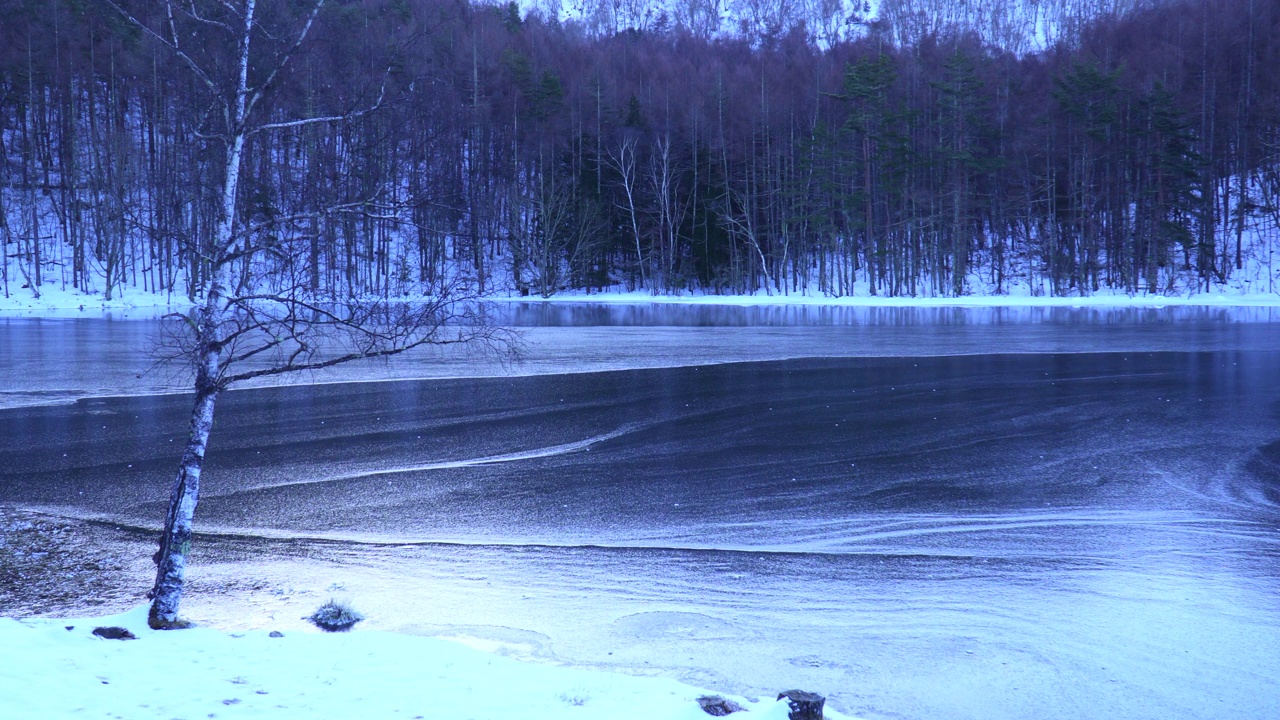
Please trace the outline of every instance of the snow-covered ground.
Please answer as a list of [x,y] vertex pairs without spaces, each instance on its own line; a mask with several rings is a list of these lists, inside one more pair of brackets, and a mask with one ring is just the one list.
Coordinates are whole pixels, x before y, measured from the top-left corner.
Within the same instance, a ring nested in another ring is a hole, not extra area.
[[[590,293],[579,291],[557,293],[549,298],[523,296],[507,291],[494,294],[491,299],[498,302],[622,304],[676,304],[742,306],[823,306],[856,308],[897,307],[941,308],[956,307],[983,308],[1023,307],[1087,307],[1091,308],[1197,306],[1222,307],[1280,307],[1280,292],[1267,292],[1265,284],[1221,288],[1210,292],[1131,294],[1115,291],[1105,291],[1085,296],[1065,296],[1033,295],[1025,291],[1002,294],[977,293],[958,297],[889,297],[865,293],[836,297],[816,292],[770,293],[762,292],[744,295],[721,295],[704,293],[664,294],[616,289]],[[86,294],[70,289],[46,286],[38,298],[28,289],[13,290],[8,297],[0,296],[0,316],[65,318],[80,317],[154,318],[168,312],[188,310],[193,304],[185,295],[154,293],[135,288],[121,288],[110,301],[97,294]]]
[[1036,296],[1023,294],[969,295],[957,297],[894,297],[863,295],[837,297],[806,293],[780,294],[721,295],[707,294],[656,295],[643,291],[608,291],[588,294],[580,292],[559,293],[548,298],[511,296],[497,297],[493,299],[514,302],[637,304],[649,303],[748,306],[778,306],[809,305],[848,307],[1093,307],[1101,308],[1118,307],[1220,306],[1239,307],[1263,307],[1280,306],[1280,293],[1258,292],[1237,293],[1233,292],[1192,293],[1184,295],[1101,293],[1085,296]]
[[[276,719],[445,718],[544,720],[559,718],[696,720],[706,717],[696,699],[710,693],[663,678],[639,677],[525,663],[444,640],[376,631],[331,634],[292,631],[274,639],[266,630],[231,634],[205,628],[160,632],[147,628],[145,606],[121,615],[92,619],[0,619],[0,717],[17,718],[115,717],[141,720],[145,718],[272,718]],[[787,703],[770,698],[738,699],[746,718],[784,720],[788,714]],[[104,639],[91,634],[97,626],[126,627],[137,639]],[[844,716],[830,710],[826,716],[838,720]]]
[[0,296],[0,315],[23,317],[101,317],[105,314],[116,316],[133,315],[141,317],[155,317],[168,312],[184,310],[192,306],[186,296],[154,293],[135,288],[122,289],[109,301],[99,294],[87,294],[71,289],[64,289],[54,285],[42,286],[39,298],[27,288],[12,289],[8,297]]

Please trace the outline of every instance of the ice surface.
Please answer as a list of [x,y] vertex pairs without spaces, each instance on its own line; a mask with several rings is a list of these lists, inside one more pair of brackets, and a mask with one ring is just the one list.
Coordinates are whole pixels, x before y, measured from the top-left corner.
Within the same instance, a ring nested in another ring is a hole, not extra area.
[[[251,383],[246,387],[403,379],[537,375],[821,357],[911,357],[967,354],[1249,350],[1280,352],[1280,307],[854,307],[762,305],[752,306],[645,304],[616,305],[585,303],[512,303],[498,309],[498,318],[521,331],[522,355],[515,363],[459,348],[425,348],[390,360],[353,363],[320,372],[278,376]],[[160,326],[153,316],[128,314],[108,318],[0,318],[0,408],[66,402],[82,397],[187,392],[192,384],[183,367],[155,366],[152,349]]]
[[[631,309],[518,306],[510,322],[530,328],[532,375],[463,357],[412,358],[406,371],[484,376],[427,382],[338,384],[229,393],[223,400],[210,458],[186,613],[222,628],[299,630],[302,616],[336,592],[350,599],[369,617],[365,627],[453,638],[487,650],[554,664],[661,676],[750,698],[794,685],[825,692],[835,708],[870,718],[1254,718],[1274,716],[1280,699],[1280,553],[1280,398],[1277,326],[1271,309],[924,309],[728,308],[657,310],[641,304]],[[148,586],[150,530],[157,523],[185,424],[183,396],[107,397],[0,411],[0,502],[102,520],[137,592]],[[70,377],[104,338],[125,365],[130,325],[37,322],[48,331],[45,357]],[[563,370],[632,366],[648,369],[568,375]],[[723,359],[770,362],[698,365]]]

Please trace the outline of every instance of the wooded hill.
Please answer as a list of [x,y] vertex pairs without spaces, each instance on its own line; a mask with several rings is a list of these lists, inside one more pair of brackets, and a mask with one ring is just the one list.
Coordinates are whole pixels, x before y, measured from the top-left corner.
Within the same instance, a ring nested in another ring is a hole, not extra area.
[[[320,13],[306,43],[272,85],[258,122],[284,126],[249,136],[238,198],[244,240],[274,251],[236,269],[241,288],[284,276],[301,280],[316,296],[413,295],[444,276],[469,275],[487,289],[539,294],[617,286],[667,292],[947,295],[1018,290],[1061,295],[1210,289],[1265,261],[1280,237],[1280,6],[1276,0],[1170,0],[1094,16],[1035,53],[1026,49],[1049,36],[1038,20],[1002,37],[970,23],[913,16],[887,0],[876,17],[859,12],[833,35],[804,17],[722,31],[663,13],[629,25],[559,21],[515,6],[470,5],[457,0],[333,0]],[[216,0],[174,3],[187,53],[213,72],[203,79],[120,11],[164,28],[165,3],[82,0],[0,0],[0,232],[3,296],[55,285],[108,296],[128,287],[187,295],[208,270],[201,249],[223,208],[214,189],[227,149],[211,128],[209,90],[233,64],[238,43],[219,27],[233,10]],[[308,0],[262,3],[264,60],[278,58],[313,4]],[[295,120],[328,116],[342,121],[289,125]]]

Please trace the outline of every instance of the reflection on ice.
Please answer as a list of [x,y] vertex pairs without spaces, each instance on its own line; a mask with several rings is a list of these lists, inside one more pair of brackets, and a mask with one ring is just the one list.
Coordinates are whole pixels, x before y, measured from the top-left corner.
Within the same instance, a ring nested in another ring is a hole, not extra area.
[[931,306],[851,306],[810,304],[740,305],[648,303],[619,304],[582,302],[560,303],[552,302],[499,303],[495,307],[495,316],[500,323],[523,327],[656,326],[696,327],[813,326],[954,326],[1004,324],[1107,325],[1135,325],[1159,323],[1280,323],[1280,307],[1182,306],[1147,307],[1065,306],[947,307]]
[[[1280,307],[1171,306],[1162,308],[1052,307],[861,307],[796,305],[758,306],[562,303],[496,303],[495,318],[518,328],[524,343],[520,361],[510,364],[455,348],[424,348],[393,360],[355,363],[314,373],[263,378],[250,386],[439,378],[537,375],[821,357],[912,357],[979,354],[1257,350],[1280,353]],[[191,383],[183,368],[155,368],[149,354],[158,329],[158,320],[0,318],[0,408],[68,402],[77,398],[190,391]]]

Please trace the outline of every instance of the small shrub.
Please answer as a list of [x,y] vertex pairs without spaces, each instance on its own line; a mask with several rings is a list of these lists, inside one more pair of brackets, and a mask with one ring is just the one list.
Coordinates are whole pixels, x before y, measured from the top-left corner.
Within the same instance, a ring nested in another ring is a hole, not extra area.
[[697,701],[701,708],[709,715],[717,717],[721,717],[745,710],[740,705],[733,701],[716,695],[697,697]]
[[93,635],[106,639],[129,640],[137,639],[133,633],[126,628],[113,626],[111,627],[97,627],[92,632]]
[[562,693],[558,696],[561,701],[573,706],[578,707],[585,705],[589,698],[584,694],[576,694]]
[[183,618],[178,617],[171,621],[167,621],[156,616],[153,608],[148,617],[148,624],[151,629],[156,630],[173,630],[186,629],[194,627],[194,623]]
[[311,615],[304,618],[323,630],[329,632],[343,632],[348,631],[357,623],[363,620],[364,616],[345,603],[340,602],[331,599],[319,608]]

